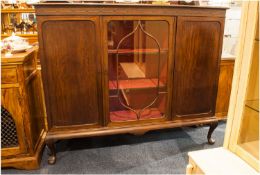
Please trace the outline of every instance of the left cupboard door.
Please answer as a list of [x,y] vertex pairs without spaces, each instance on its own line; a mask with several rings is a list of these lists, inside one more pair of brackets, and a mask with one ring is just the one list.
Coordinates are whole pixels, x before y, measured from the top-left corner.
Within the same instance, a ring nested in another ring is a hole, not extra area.
[[25,137],[23,121],[23,115],[21,107],[20,100],[22,100],[19,90],[19,88],[2,88],[1,91],[1,155],[2,157],[11,156],[19,154],[26,153],[27,149],[25,141]]
[[101,85],[101,69],[99,29],[99,17],[73,17],[51,16],[38,16],[38,21],[40,37],[39,36],[40,46],[40,58],[42,71],[42,75],[49,129],[63,127],[61,128],[74,126],[77,127],[95,127],[101,124],[101,108],[100,101],[103,99],[100,97]]

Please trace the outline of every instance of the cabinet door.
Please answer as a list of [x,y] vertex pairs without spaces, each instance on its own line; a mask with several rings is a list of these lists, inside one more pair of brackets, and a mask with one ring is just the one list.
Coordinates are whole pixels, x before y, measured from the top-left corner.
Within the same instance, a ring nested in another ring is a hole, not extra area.
[[175,54],[174,81],[173,90],[174,88],[173,109],[173,115],[177,120],[177,117],[209,116],[213,116],[215,112],[215,108],[220,59],[221,54],[224,22],[224,18],[196,17],[179,17],[177,22],[176,47]]
[[21,154],[26,152],[25,136],[23,122],[23,114],[21,111],[21,106],[19,100],[21,100],[20,94],[18,88],[10,88],[6,89],[1,89],[1,150],[2,156],[7,156]]
[[42,68],[42,74],[48,120],[49,129],[56,127],[63,127],[77,125],[77,127],[80,125],[99,125],[101,109],[99,104],[100,78],[100,65],[99,34],[99,21],[97,17],[51,17],[39,17],[40,40],[42,40],[40,43],[40,56]]
[[106,96],[109,102],[108,107],[109,111],[108,118],[108,122],[138,122],[148,120],[167,120],[169,110],[168,105],[169,101],[168,97],[169,93],[169,73],[171,62],[170,57],[172,53],[168,51],[172,46],[172,42],[170,39],[173,34],[173,27],[174,19],[165,17],[105,17],[106,41],[106,64],[105,66],[108,72],[106,84],[108,88],[108,96]]

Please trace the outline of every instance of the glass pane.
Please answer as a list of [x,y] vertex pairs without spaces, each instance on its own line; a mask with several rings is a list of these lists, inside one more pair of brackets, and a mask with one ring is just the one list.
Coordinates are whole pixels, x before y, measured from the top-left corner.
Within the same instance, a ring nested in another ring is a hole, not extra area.
[[114,122],[119,121],[124,121],[154,118],[160,118],[164,116],[167,99],[167,74],[168,42],[169,24],[165,21],[149,21],[117,20],[108,22],[108,56],[109,78],[109,98],[110,120]]
[[240,146],[259,160],[259,53],[258,49],[259,45],[259,41],[255,39],[254,51],[249,77],[249,82],[248,82],[246,98],[244,109],[243,113],[242,124],[238,141],[239,146]]

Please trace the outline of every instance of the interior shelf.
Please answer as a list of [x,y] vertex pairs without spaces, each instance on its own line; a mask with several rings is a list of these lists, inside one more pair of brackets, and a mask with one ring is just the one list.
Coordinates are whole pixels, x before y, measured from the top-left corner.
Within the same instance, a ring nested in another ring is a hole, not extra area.
[[[22,34],[18,32],[16,32],[15,35],[17,36],[26,37],[33,36],[37,37],[38,33],[37,35],[37,32],[33,33],[33,32],[24,33]],[[7,37],[13,35],[11,34],[1,34],[2,37]]]
[[255,157],[258,158],[259,156],[259,140],[255,140],[255,141],[246,142],[242,144],[240,144],[241,147],[246,150],[250,153]]
[[[157,87],[158,82],[157,84],[158,79],[131,79],[127,80],[119,80],[119,89],[134,89],[149,88],[153,88]],[[110,81],[109,82],[109,89],[112,90],[117,89],[117,84],[116,80],[112,80]],[[164,82],[163,84],[160,80],[159,85],[161,87],[165,87]]]
[[31,8],[27,8],[23,9],[19,8],[20,9],[1,9],[1,13],[35,13],[35,9]]
[[245,106],[259,113],[259,99],[255,100],[248,100],[245,102]]
[[[108,52],[110,54],[117,54],[115,53],[122,54],[138,54],[142,53],[151,54],[157,53],[160,51],[157,49],[118,49],[118,53],[116,49],[109,49]],[[160,52],[163,53],[167,53],[168,51],[168,49],[161,49]]]
[[144,73],[136,63],[120,63],[120,65],[128,78],[145,78],[145,74]]
[[[127,110],[122,110],[120,111],[111,111],[110,114],[110,119],[112,122],[129,121],[137,120],[137,116],[136,115],[133,111]],[[143,119],[151,119],[162,118],[163,116],[163,115],[158,108],[148,108],[143,111],[141,116],[140,117],[141,121]]]

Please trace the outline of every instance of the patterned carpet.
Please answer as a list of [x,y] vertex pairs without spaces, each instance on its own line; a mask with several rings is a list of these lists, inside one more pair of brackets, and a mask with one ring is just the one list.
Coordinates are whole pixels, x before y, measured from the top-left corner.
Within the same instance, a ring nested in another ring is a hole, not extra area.
[[142,136],[136,136],[128,134],[80,139],[76,139],[65,141],[61,141],[57,143],[57,161],[55,165],[47,165],[47,157],[48,159],[46,148],[44,151],[40,169],[31,171],[11,169],[2,169],[2,174],[40,174],[38,173],[48,174],[128,174],[185,174],[185,170],[188,160],[187,153],[190,151],[218,147],[222,146],[224,137],[225,123],[222,121],[212,135],[216,139],[216,143],[212,145],[207,144],[206,136],[208,131],[209,126],[197,127],[191,127],[179,128],[156,131],[149,132]]

